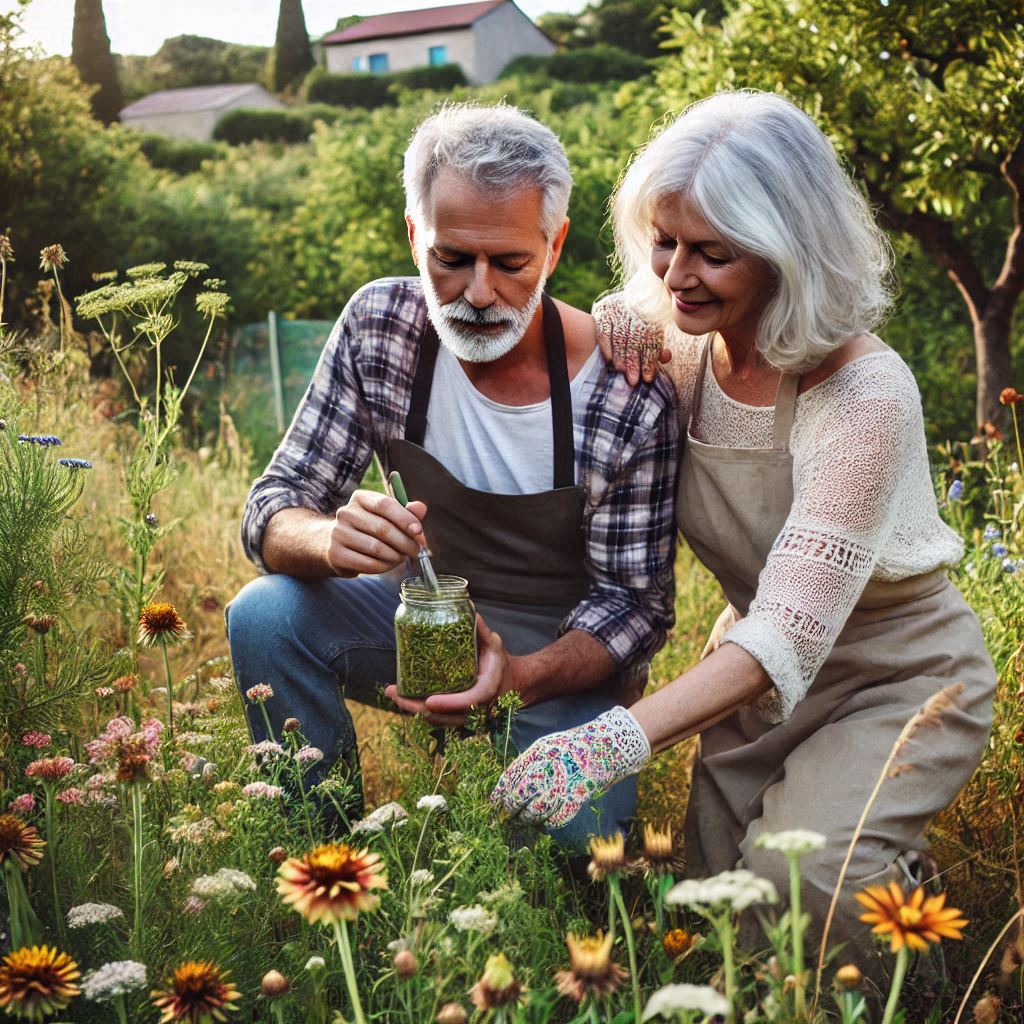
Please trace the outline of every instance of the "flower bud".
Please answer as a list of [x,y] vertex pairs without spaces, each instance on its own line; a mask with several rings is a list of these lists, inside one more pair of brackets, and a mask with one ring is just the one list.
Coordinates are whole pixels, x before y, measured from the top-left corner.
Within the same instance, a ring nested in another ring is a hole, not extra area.
[[440,1010],[435,1019],[438,1024],[465,1024],[467,1017],[466,1011],[461,1004],[455,1002],[451,1002],[444,1005]]
[[976,1024],[996,1024],[998,1019],[1001,1005],[1001,1000],[997,997],[993,995],[988,995],[979,1000],[974,1007],[973,1014]]
[[862,973],[858,967],[852,963],[841,966],[837,971],[835,977],[835,981],[838,986],[843,989],[850,990],[859,987],[863,979]]
[[300,729],[301,725],[300,721],[294,717],[289,717],[284,721],[282,728],[282,733],[291,733],[296,732]]
[[401,979],[406,980],[413,977],[418,972],[419,966],[417,959],[411,951],[407,949],[402,949],[397,952],[394,958],[393,963],[397,976]]
[[263,976],[261,983],[261,994],[268,999],[273,999],[281,996],[289,992],[290,984],[287,978],[282,974],[276,970],[272,969]]
[[164,879],[170,879],[177,871],[179,867],[179,862],[177,857],[172,857],[163,865],[162,874]]
[[287,858],[287,853],[284,847],[280,846],[276,846],[268,852],[268,859],[275,864],[283,863]]

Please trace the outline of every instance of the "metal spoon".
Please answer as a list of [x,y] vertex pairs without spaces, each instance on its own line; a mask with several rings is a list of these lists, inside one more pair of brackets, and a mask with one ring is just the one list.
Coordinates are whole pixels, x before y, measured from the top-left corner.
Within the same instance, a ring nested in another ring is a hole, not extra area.
[[[435,595],[440,593],[439,581],[431,562],[431,553],[425,542],[425,538],[421,533],[420,548],[418,559],[420,574],[426,585]],[[409,499],[398,471],[392,471],[387,477],[387,483],[393,497],[405,507],[409,504]]]

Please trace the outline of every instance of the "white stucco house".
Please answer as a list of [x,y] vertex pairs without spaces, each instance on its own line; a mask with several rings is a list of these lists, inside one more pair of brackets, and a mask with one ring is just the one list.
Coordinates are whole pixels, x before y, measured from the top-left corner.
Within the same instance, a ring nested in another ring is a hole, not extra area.
[[477,2],[372,16],[346,29],[329,34],[321,40],[328,74],[347,74],[355,72],[386,73],[429,65],[459,64],[471,84],[484,84],[495,81],[507,62],[521,55],[551,55],[557,47],[511,0],[484,0]]
[[283,109],[284,105],[259,84],[242,84],[212,85],[158,91],[135,101],[120,111],[120,120],[125,126],[140,130],[203,141],[211,140],[216,123],[229,111],[240,108]]

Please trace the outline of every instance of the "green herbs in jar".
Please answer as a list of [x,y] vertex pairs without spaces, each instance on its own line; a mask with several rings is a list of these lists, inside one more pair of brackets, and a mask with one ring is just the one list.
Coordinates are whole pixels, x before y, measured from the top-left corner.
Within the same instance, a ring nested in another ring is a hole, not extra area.
[[399,696],[421,698],[435,694],[459,692],[470,688],[477,678],[477,645],[474,608],[469,597],[467,581],[461,577],[441,575],[439,579],[440,592],[432,592],[419,577],[408,578],[401,583],[401,601],[394,618],[397,653],[397,688]]

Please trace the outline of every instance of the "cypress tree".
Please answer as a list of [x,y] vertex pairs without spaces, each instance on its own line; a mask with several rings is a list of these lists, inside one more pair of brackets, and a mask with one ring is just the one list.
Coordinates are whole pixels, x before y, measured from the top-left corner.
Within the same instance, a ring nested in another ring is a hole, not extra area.
[[314,65],[301,0],[281,0],[275,43],[272,55],[272,83],[275,91],[282,91],[306,74]]
[[101,0],[75,0],[75,6],[72,43],[72,61],[84,83],[100,87],[91,97],[93,115],[106,124],[116,121],[123,103],[122,93],[115,62],[110,47]]

